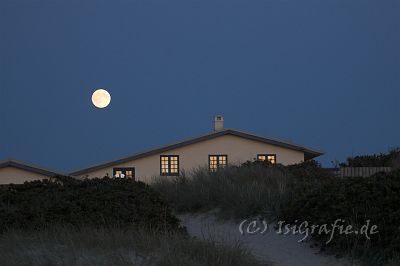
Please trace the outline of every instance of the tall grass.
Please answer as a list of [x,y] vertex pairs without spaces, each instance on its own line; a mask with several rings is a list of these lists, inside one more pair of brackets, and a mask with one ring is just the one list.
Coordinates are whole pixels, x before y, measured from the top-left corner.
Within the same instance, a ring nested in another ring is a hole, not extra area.
[[163,194],[174,206],[178,212],[189,212],[208,211],[218,209],[218,215],[227,218],[239,218],[253,216],[273,217],[277,215],[289,199],[292,191],[290,187],[293,183],[293,178],[289,172],[280,167],[267,167],[260,165],[254,165],[250,167],[228,167],[212,174],[206,168],[200,168],[178,177],[168,178],[155,178],[152,187]]
[[115,266],[136,265],[199,265],[218,265],[225,266],[267,265],[255,259],[245,250],[238,245],[234,246],[228,246],[209,241],[202,241],[191,238],[184,234],[176,233],[165,233],[133,230],[129,229],[123,230],[119,228],[111,229],[105,229],[89,227],[85,228],[67,227],[57,227],[34,232],[10,231],[0,236],[0,253],[1,260],[0,264],[9,266],[16,265],[51,265],[102,266],[111,265]]

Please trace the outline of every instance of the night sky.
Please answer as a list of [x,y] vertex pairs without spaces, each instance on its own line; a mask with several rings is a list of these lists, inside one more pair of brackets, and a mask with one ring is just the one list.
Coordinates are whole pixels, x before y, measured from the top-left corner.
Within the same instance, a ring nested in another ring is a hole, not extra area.
[[[400,0],[373,0],[279,0],[181,0],[79,0],[0,0],[0,159],[12,158],[63,171],[70,171],[212,131],[212,115],[221,114],[225,117],[225,126],[276,138],[287,140],[327,152],[320,159],[324,166],[332,167],[331,160],[342,161],[352,155],[387,151],[391,147],[400,146]],[[107,109],[95,109],[91,102],[91,95],[96,88],[105,88],[112,94],[112,102]]]

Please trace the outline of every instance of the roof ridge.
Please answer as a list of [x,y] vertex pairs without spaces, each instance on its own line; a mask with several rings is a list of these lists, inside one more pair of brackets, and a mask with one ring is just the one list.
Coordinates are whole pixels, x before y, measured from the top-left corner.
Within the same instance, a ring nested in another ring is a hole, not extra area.
[[61,175],[67,176],[68,174],[43,167],[22,161],[13,159],[6,159],[8,160],[4,160],[0,161],[0,168],[7,167],[16,167],[24,170],[36,172],[44,174]]

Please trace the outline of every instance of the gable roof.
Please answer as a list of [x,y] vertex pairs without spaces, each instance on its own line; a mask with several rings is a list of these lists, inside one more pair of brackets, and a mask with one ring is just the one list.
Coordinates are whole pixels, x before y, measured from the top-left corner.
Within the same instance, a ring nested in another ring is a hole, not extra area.
[[40,174],[51,177],[59,175],[66,176],[66,174],[61,173],[42,168],[42,167],[32,165],[24,162],[13,160],[3,160],[5,161],[0,161],[0,169],[3,168],[8,167],[12,167],[35,173]]
[[261,142],[290,149],[299,151],[304,152],[305,160],[308,160],[323,154],[323,152],[304,147],[305,146],[298,145],[280,140],[269,138],[262,137],[252,134],[237,130],[229,129],[225,129],[220,131],[214,132],[204,135],[157,148],[146,151],[122,158],[107,162],[87,168],[83,169],[70,173],[70,175],[80,175],[111,166],[124,163],[141,158],[165,152],[174,149],[189,145],[203,141],[212,139],[218,137],[227,135],[231,135],[240,137]]

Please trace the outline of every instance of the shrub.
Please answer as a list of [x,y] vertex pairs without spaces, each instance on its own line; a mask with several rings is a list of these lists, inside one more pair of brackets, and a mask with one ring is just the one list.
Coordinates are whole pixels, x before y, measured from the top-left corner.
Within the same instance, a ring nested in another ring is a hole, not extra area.
[[342,166],[349,167],[392,167],[396,169],[400,168],[400,148],[394,148],[387,153],[383,153],[370,155],[361,155],[353,157],[348,158],[346,163],[339,164]]
[[171,213],[170,206],[162,200],[159,194],[146,184],[125,179],[111,179],[107,178],[97,179],[78,180],[64,177],[59,177],[49,180],[35,181],[18,185],[10,185],[2,187],[0,191],[0,230],[13,229],[36,229],[58,224],[104,226],[134,226],[164,230],[176,230],[179,226],[178,220]]
[[334,176],[332,172],[324,168],[322,168],[320,163],[314,160],[308,160],[310,161],[303,162],[303,163],[290,165],[286,167],[289,172],[296,178],[301,179],[305,178],[307,179],[311,179],[319,181],[321,181],[321,179],[326,179],[333,178]]
[[[367,256],[369,261],[376,265],[379,265],[396,256],[400,251],[400,171],[387,174],[380,174],[367,178],[349,178],[334,180],[326,180],[318,185],[309,188],[309,190],[303,193],[297,194],[283,210],[280,219],[293,224],[306,221],[310,224],[314,224],[319,225],[326,224],[330,225],[338,219],[345,220],[345,224],[349,224],[359,230],[369,219],[371,225],[378,225],[379,234],[371,235],[370,241],[363,235],[352,234],[348,235],[335,234],[333,239],[329,246],[338,250],[355,252],[359,256]],[[315,233],[313,237],[320,240],[324,243],[329,239],[329,235]]]

